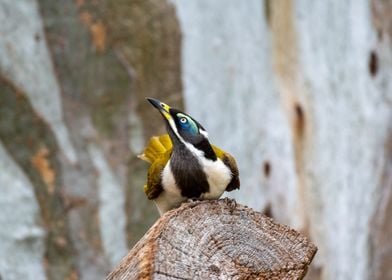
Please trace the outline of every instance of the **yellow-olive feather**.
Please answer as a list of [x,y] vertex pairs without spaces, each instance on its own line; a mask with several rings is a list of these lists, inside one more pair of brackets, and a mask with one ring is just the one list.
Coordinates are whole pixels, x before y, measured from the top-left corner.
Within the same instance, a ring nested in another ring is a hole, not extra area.
[[[148,199],[152,200],[157,198],[163,190],[161,183],[161,174],[170,158],[173,146],[170,138],[168,134],[166,134],[159,136],[155,136],[151,138],[144,151],[139,157],[140,158],[150,163],[150,167],[148,171],[147,182],[144,186],[144,191]],[[229,185],[226,190],[231,191],[239,186],[238,169],[235,160],[233,156],[212,144],[211,146],[217,157],[223,161],[230,169],[235,182],[233,182],[233,188]]]

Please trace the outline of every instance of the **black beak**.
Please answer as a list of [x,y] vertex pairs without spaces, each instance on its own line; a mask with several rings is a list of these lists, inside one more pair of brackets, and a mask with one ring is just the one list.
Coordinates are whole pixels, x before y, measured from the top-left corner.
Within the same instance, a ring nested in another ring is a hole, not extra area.
[[153,98],[146,98],[153,106],[159,110],[161,110],[162,109],[161,104],[162,103],[158,100]]
[[168,121],[172,118],[170,114],[170,106],[156,99],[152,98],[146,98],[155,108],[159,110],[159,111],[166,120]]

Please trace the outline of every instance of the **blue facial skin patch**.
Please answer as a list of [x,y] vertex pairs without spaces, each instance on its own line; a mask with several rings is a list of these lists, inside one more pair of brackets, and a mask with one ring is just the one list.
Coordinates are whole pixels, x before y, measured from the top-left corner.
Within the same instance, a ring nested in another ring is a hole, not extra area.
[[198,134],[198,128],[196,124],[189,116],[180,113],[178,114],[177,114],[179,125],[180,123],[181,128],[189,133],[194,135]]

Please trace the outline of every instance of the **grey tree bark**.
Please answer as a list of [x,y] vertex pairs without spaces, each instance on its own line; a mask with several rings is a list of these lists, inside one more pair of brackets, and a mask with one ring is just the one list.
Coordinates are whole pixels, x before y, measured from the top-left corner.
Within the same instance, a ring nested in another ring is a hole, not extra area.
[[0,277],[4,279],[103,279],[159,216],[153,206],[145,197],[142,189],[147,167],[135,158],[150,136],[162,133],[164,129],[158,116],[150,111],[143,97],[150,96],[161,99],[175,107],[183,108],[202,123],[209,132],[212,142],[231,152],[238,160],[243,187],[233,195],[240,203],[269,214],[277,221],[289,225],[309,237],[320,248],[306,279],[392,279],[392,219],[392,112],[392,3],[381,0],[314,1],[296,0],[213,0],[108,0],[53,1],[49,0],[0,0],[0,209]]
[[[300,0],[246,1],[240,5],[235,1],[194,1],[174,0],[184,36],[182,58],[185,104],[188,111],[206,125],[213,140],[234,153],[239,162],[243,180],[242,190],[234,195],[240,202],[271,214],[278,221],[289,224],[312,238],[320,248],[308,279],[391,279],[392,242],[385,237],[392,234],[392,194],[391,150],[392,120],[392,30],[391,1],[304,1]],[[210,117],[213,112],[221,117]]]
[[144,101],[145,96],[156,96],[180,108],[182,103],[179,57],[180,34],[174,8],[165,1],[100,1],[0,0],[0,167],[0,208],[5,210],[0,212],[0,278],[4,280],[13,279],[103,279],[143,234],[158,216],[154,207],[144,196],[143,187],[147,167],[135,157],[152,133],[162,133],[164,129],[158,121],[153,120]]

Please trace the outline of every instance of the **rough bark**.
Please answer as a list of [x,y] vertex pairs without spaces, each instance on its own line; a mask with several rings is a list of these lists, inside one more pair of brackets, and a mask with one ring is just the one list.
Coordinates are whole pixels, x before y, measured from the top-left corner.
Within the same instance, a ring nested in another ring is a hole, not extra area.
[[[201,119],[211,138],[236,156],[243,176],[241,191],[234,194],[237,200],[258,210],[264,209],[278,221],[288,224],[310,237],[319,247],[319,252],[312,264],[312,272],[307,275],[307,279],[388,279],[392,277],[392,242],[387,236],[392,236],[391,154],[392,86],[392,24],[391,1],[374,0],[346,1],[333,0],[325,1],[287,0],[243,1],[240,6],[235,0],[196,1],[172,0],[176,5],[184,37],[182,54],[185,103],[189,112]],[[203,106],[198,103],[204,99]]]
[[145,96],[157,97],[180,109],[185,102],[187,111],[208,129],[211,141],[235,155],[241,172],[242,189],[231,194],[241,203],[266,212],[279,222],[287,224],[306,235],[318,245],[319,250],[306,277],[310,279],[392,279],[392,128],[392,3],[384,0],[332,0],[320,1],[298,0],[196,0],[80,0],[64,1],[42,0],[0,0],[0,210],[0,277],[4,279],[102,279],[146,231],[157,217],[154,205],[145,198],[142,188],[148,167],[136,158],[150,136],[165,131],[160,118],[144,101]]
[[143,279],[302,279],[306,273],[307,268],[316,252],[317,248],[302,235],[286,226],[274,223],[271,219],[262,214],[244,206],[237,204],[234,200],[224,199],[216,201],[193,202],[184,204],[179,208],[164,215],[135,246],[112,273],[108,276],[106,280]]
[[[2,150],[0,154],[0,167],[14,163],[10,168],[0,170],[1,209],[18,208],[9,215],[9,210],[0,212],[0,222],[10,226],[0,228],[0,252],[0,274],[3,279],[102,279],[148,229],[157,217],[155,206],[146,199],[142,189],[148,166],[136,158],[149,136],[164,131],[159,115],[152,112],[145,101],[146,95],[163,99],[177,107],[182,108],[180,69],[180,33],[173,6],[164,0],[153,1],[127,0],[95,1],[0,0],[0,139]],[[31,188],[32,195],[21,200],[22,191]],[[11,175],[15,181],[5,186]],[[24,265],[30,257],[29,268]],[[7,252],[16,252],[7,258]],[[22,183],[22,187],[11,187]],[[20,262],[14,261],[19,256]]]

